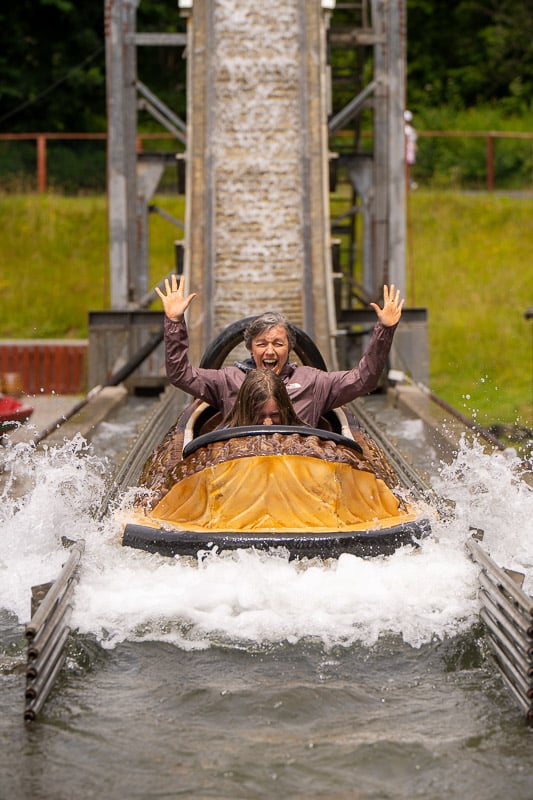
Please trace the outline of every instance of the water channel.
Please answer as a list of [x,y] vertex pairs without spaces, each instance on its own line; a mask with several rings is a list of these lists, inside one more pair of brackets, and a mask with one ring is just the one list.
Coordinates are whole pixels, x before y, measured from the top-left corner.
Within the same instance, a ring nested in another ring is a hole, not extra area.
[[[478,618],[477,569],[463,550],[471,526],[485,529],[485,546],[497,562],[526,573],[525,589],[533,594],[533,493],[516,475],[517,461],[510,452],[487,455],[481,446],[465,444],[452,463],[444,466],[425,438],[423,426],[376,397],[370,408],[417,467],[430,475],[435,490],[455,506],[451,519],[436,523],[434,534],[417,552],[407,547],[390,556],[365,561],[349,555],[334,561],[289,562],[284,554],[235,553],[208,556],[205,560],[169,559],[121,548],[117,536],[124,499],[100,521],[97,512],[113,464],[134,437],[151,401],[135,399],[101,427],[91,447],[81,439],[37,452],[25,444],[2,448],[3,472],[0,549],[0,792],[1,800],[93,798],[328,798],[449,800],[453,798],[530,800],[533,795],[533,730],[527,727],[492,663]],[[30,586],[54,578],[64,560],[61,537],[84,538],[87,546],[72,619],[77,631],[69,647],[67,664],[37,723],[23,723],[25,644],[22,630],[30,615]]]

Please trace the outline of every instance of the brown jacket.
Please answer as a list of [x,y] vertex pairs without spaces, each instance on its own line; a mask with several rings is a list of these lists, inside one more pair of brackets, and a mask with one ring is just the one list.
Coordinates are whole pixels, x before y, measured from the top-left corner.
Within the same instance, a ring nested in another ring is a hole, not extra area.
[[[391,346],[396,326],[387,327],[377,322],[370,342],[358,365],[350,370],[329,372],[288,362],[282,369],[281,375],[297,415],[311,426],[316,427],[321,416],[329,411],[368,393],[375,389],[386,363]],[[229,366],[218,369],[205,369],[192,366],[188,357],[188,335],[185,321],[175,322],[165,317],[166,374],[173,385],[217,408],[225,417],[232,409],[246,372],[238,366]]]

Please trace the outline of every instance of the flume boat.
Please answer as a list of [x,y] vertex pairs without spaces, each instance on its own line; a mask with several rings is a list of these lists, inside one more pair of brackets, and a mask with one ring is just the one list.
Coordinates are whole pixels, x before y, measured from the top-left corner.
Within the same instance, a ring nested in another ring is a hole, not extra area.
[[[136,502],[122,530],[122,545],[168,556],[184,555],[195,556],[203,552],[255,548],[261,550],[284,547],[291,557],[339,557],[343,552],[365,557],[390,554],[403,545],[416,545],[431,532],[431,514],[406,500],[406,492],[386,454],[359,424],[348,406],[334,410],[320,420],[320,427],[269,425],[220,428],[221,416],[216,409],[196,399],[185,408],[174,425],[143,466]],[[227,328],[205,352],[200,367],[219,368],[233,348],[240,342],[249,317]],[[295,352],[303,364],[325,370],[325,364],[314,342],[297,327]]]

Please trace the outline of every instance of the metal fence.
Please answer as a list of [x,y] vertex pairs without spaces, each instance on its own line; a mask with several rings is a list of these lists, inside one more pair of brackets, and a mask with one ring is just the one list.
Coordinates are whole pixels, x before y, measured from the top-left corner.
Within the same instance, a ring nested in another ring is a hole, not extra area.
[[0,379],[10,375],[17,376],[18,389],[25,394],[79,394],[87,391],[87,373],[88,345],[87,340],[62,340],[26,339],[24,340],[0,340]]
[[[533,187],[533,132],[485,131],[441,131],[419,130],[416,163],[411,169],[410,178],[421,186],[441,188],[532,191]],[[72,194],[106,192],[106,133],[18,133],[14,134],[0,134],[0,189],[14,192],[39,192],[56,191]],[[137,152],[151,150],[175,152],[180,146],[172,134],[158,133],[143,133],[137,137]],[[160,186],[161,191],[178,191],[180,182],[178,162],[175,169],[167,169]],[[370,153],[372,144],[370,133],[362,137],[363,144]],[[342,141],[343,135],[353,138],[353,133],[338,131],[335,138]]]
[[[106,187],[107,133],[44,133],[24,133],[0,134],[0,188],[9,192],[38,192],[57,191],[69,194],[105,193]],[[138,153],[152,150],[176,152],[176,139],[171,134],[159,133],[145,133],[137,137],[137,149]],[[163,190],[177,190],[179,181],[178,174],[179,165],[177,161],[175,170],[168,170],[162,181]]]

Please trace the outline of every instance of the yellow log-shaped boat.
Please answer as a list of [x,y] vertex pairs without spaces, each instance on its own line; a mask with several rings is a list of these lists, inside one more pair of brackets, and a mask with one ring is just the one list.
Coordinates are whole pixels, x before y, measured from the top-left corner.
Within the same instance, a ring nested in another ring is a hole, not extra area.
[[[263,549],[284,546],[292,557],[305,556],[337,557],[344,552],[365,556],[393,553],[399,546],[416,543],[432,529],[429,516],[406,501],[395,472],[385,454],[359,425],[347,407],[330,412],[317,429],[304,426],[252,426],[219,430],[220,416],[215,409],[197,400],[190,404],[144,466],[140,483],[143,489],[123,533],[122,544],[166,555],[194,555],[213,548],[219,551],[248,547]],[[202,366],[218,366],[221,352],[228,353],[227,337],[217,351],[217,358],[210,357]]]

